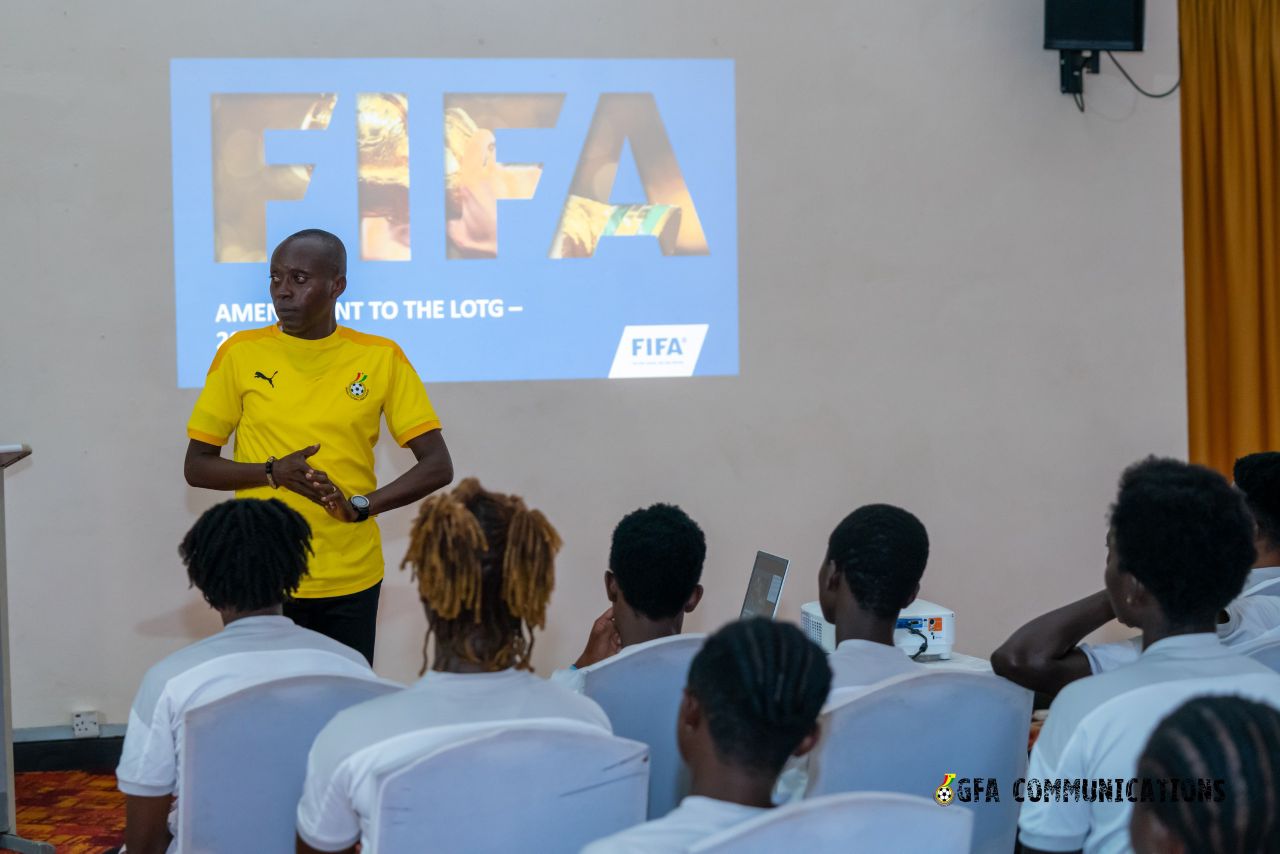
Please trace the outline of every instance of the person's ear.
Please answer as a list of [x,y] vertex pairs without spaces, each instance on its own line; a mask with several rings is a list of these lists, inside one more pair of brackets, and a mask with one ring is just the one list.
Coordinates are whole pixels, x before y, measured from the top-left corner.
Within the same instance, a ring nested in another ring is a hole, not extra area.
[[842,574],[836,566],[834,560],[829,560],[826,565],[825,569],[827,570],[825,589],[833,593],[837,592],[843,580]]
[[794,750],[792,755],[798,757],[808,754],[818,743],[820,736],[820,725],[815,723],[812,729],[800,742]]
[[1121,573],[1122,590],[1127,606],[1144,612],[1158,604],[1148,589],[1137,577],[1127,573]]
[[690,613],[696,609],[702,598],[705,590],[701,584],[697,584],[691,594],[684,607],[684,613]]
[[681,729],[694,730],[698,729],[702,721],[702,713],[699,701],[686,688],[683,692],[682,698],[677,717]]
[[616,604],[618,598],[619,592],[616,578],[611,571],[606,570],[604,577],[607,598],[612,603]]
[[913,603],[919,595],[920,589],[920,583],[917,581],[908,597],[905,600],[900,607],[900,610],[904,609]]
[[341,296],[345,291],[347,282],[345,274],[335,277],[332,288],[332,295],[335,299]]

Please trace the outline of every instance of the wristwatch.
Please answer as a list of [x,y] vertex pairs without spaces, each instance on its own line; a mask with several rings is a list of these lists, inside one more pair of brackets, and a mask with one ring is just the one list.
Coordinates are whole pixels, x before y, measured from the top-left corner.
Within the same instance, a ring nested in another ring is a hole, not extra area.
[[363,495],[354,495],[349,499],[351,506],[356,510],[356,522],[361,522],[369,519],[370,509],[370,503],[368,498]]

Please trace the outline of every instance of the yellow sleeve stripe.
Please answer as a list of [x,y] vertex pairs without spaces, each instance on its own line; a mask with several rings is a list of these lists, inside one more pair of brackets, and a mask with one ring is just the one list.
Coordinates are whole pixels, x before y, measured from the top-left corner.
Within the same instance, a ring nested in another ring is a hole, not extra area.
[[410,441],[419,436],[432,431],[441,429],[441,423],[438,419],[434,419],[415,426],[406,430],[394,437],[396,442],[403,447]]
[[218,348],[207,374],[212,374],[220,365],[224,356],[234,345],[244,343],[279,334],[279,328],[275,325],[239,332],[233,335]]
[[361,332],[347,327],[339,326],[337,331],[342,338],[365,346],[375,346],[399,349],[397,344],[391,339],[384,337]]
[[188,427],[187,433],[190,439],[221,447],[227,443],[229,437],[220,438]]
[[388,338],[364,333],[345,327],[338,327],[338,334],[351,342],[365,346],[390,348],[393,352],[393,358],[397,359],[404,364],[412,366],[402,349],[396,342]]

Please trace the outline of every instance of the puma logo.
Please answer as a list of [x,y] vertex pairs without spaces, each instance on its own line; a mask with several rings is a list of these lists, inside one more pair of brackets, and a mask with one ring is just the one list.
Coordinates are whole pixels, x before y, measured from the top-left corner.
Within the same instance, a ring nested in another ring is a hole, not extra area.
[[256,371],[254,375],[254,379],[261,379],[265,381],[274,389],[274,377],[279,373],[276,371],[269,377],[260,371]]

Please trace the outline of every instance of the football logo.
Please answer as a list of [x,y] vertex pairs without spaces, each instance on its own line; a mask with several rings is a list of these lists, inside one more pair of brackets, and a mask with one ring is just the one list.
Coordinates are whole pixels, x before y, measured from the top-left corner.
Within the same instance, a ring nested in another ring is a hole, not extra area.
[[937,788],[934,793],[934,798],[937,803],[942,806],[947,806],[954,800],[954,793],[951,788],[951,784],[957,776],[953,773],[946,773],[942,785]]
[[367,396],[368,388],[366,384],[368,375],[358,371],[355,380],[346,386],[346,394],[354,400],[362,400]]

